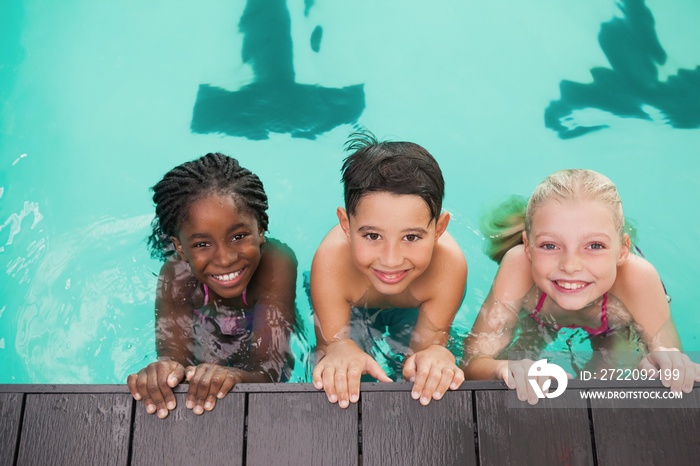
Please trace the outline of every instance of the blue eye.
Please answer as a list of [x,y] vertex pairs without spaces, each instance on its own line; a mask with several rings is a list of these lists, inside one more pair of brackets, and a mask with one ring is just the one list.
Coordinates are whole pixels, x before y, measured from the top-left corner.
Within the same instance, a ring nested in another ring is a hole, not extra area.
[[556,248],[556,246],[554,244],[550,243],[545,243],[541,245],[541,248],[545,250],[555,250]]
[[605,249],[605,245],[601,243],[597,242],[596,243],[592,243],[590,246],[590,248],[596,250],[600,250]]

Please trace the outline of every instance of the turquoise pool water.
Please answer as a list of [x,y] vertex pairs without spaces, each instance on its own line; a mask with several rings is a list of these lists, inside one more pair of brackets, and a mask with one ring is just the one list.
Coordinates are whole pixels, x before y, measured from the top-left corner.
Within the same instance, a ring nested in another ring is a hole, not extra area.
[[[605,173],[617,183],[629,217],[637,222],[641,248],[661,274],[673,299],[672,310],[686,350],[700,351],[697,275],[700,223],[695,206],[700,197],[700,28],[700,4],[694,0],[604,0],[384,1],[272,0],[177,2],[162,0],[117,2],[9,0],[0,3],[0,313],[0,383],[117,383],[155,357],[153,338],[155,276],[161,265],[149,258],[145,242],[153,212],[148,189],[172,166],[215,150],[238,158],[264,181],[270,200],[270,234],[290,244],[299,258],[298,308],[311,330],[310,308],[301,280],[323,235],[336,223],[335,208],[343,202],[339,177],[343,143],[355,126],[365,126],[383,138],[412,140],[425,146],[441,162],[447,185],[445,208],[454,215],[449,230],[465,251],[470,267],[467,295],[454,325],[455,337],[468,332],[497,267],[484,256],[477,222],[485,208],[513,193],[527,195],[546,174],[565,167],[588,167]],[[301,356],[293,380],[305,381],[306,367]],[[297,337],[293,343],[300,356],[309,343]]]

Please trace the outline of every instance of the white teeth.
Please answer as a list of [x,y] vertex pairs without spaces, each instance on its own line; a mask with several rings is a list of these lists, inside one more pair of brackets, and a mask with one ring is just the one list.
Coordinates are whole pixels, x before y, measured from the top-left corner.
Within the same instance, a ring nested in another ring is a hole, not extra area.
[[212,275],[214,278],[220,281],[231,281],[238,277],[241,273],[241,270],[235,272],[222,275]]
[[573,290],[577,290],[582,288],[586,285],[582,283],[558,282],[556,282],[558,286],[559,286],[565,289]]

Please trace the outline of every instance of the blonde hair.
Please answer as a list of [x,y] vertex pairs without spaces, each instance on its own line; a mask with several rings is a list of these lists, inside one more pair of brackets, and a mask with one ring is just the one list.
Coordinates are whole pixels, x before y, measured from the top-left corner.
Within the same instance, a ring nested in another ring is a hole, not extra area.
[[[531,220],[536,211],[546,202],[553,199],[560,200],[594,200],[602,202],[609,206],[612,212],[616,230],[622,240],[625,230],[625,221],[621,201],[617,189],[612,181],[603,175],[594,171],[585,169],[566,169],[554,173],[545,178],[536,188],[528,200],[519,196],[513,196],[499,205],[482,219],[480,226],[486,240],[484,251],[491,259],[499,263],[508,250],[522,242],[522,232],[524,231],[529,235],[531,227]],[[628,230],[633,234],[633,228],[628,225]]]
[[593,200],[601,202],[609,206],[612,212],[616,230],[622,239],[624,233],[625,221],[620,197],[616,187],[610,179],[603,175],[592,170],[582,169],[566,169],[551,174],[540,183],[531,196],[528,202],[525,215],[525,230],[529,236],[531,228],[531,220],[536,211],[546,202],[553,199],[565,201],[570,200]]

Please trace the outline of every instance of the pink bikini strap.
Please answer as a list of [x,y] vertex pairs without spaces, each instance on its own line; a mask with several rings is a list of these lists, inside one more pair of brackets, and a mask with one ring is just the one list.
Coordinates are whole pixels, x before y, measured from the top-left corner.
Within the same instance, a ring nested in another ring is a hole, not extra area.
[[245,305],[248,306],[247,298],[246,291],[247,293],[247,288],[243,291],[242,295],[242,299]]

